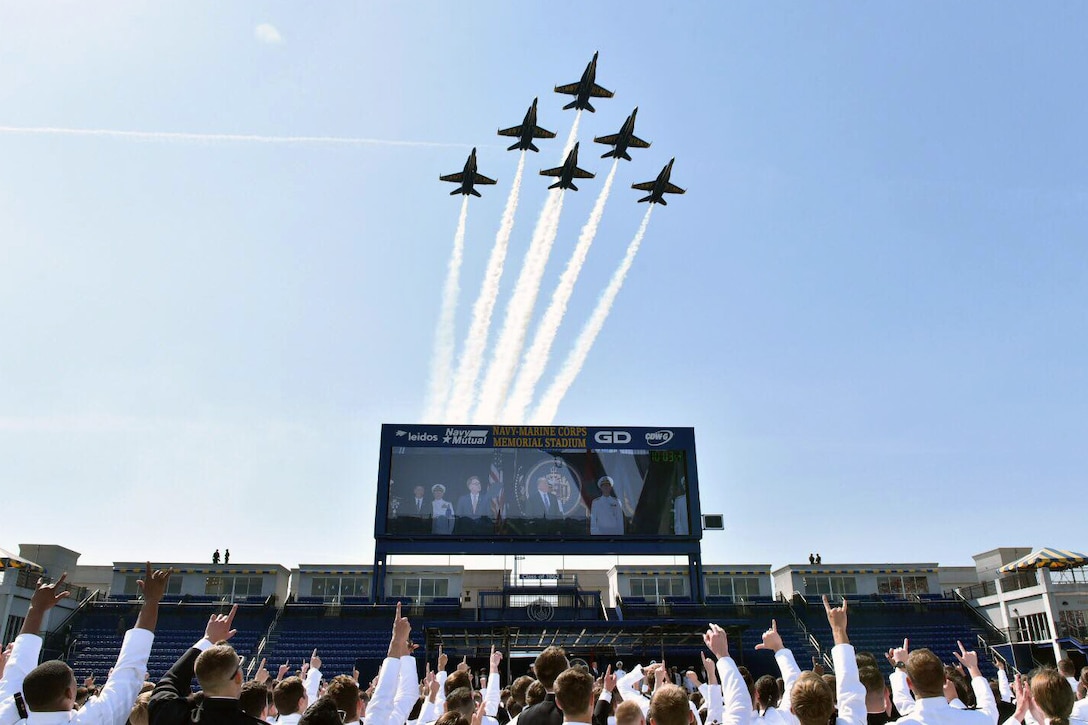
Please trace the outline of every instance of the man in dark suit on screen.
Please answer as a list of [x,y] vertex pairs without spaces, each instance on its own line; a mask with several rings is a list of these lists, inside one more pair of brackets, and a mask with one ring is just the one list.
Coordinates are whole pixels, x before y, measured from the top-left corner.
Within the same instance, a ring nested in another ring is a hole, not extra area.
[[540,476],[536,483],[536,489],[527,493],[526,508],[527,519],[530,519],[535,533],[559,533],[562,525],[563,514],[557,497],[550,490],[550,486],[546,478]]

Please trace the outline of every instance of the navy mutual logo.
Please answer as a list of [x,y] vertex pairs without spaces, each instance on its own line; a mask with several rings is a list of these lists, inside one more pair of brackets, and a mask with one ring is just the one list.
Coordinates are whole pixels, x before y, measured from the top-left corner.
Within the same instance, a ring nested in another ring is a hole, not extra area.
[[645,434],[646,441],[649,446],[661,446],[666,444],[673,439],[673,432],[670,430],[659,430],[659,431]]
[[631,434],[625,431],[599,431],[594,434],[594,439],[596,443],[605,444],[626,444],[631,442]]
[[442,440],[443,444],[464,445],[485,445],[487,434],[487,429],[463,429],[447,428]]

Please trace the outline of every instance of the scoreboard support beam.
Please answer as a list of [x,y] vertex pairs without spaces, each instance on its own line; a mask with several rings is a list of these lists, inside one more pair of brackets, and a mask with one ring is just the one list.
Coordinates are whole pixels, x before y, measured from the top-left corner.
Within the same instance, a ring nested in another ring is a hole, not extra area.
[[688,573],[691,593],[693,601],[700,604],[706,604],[703,571],[701,559],[701,553],[697,551],[695,554],[689,554],[688,561]]

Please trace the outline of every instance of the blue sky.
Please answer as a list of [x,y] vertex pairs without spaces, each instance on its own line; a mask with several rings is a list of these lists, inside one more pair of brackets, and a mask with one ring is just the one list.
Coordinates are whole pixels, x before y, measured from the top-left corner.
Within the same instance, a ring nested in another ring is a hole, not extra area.
[[[0,3],[0,225],[0,477],[8,502],[0,546],[53,542],[84,552],[84,560],[202,560],[215,547],[230,547],[239,561],[369,562],[380,423],[417,421],[422,412],[440,295],[459,205],[436,175],[460,170],[469,147],[479,146],[480,171],[500,180],[470,205],[458,325],[462,337],[517,161],[493,131],[519,122],[533,96],[540,96],[540,124],[560,134],[530,158],[499,304],[501,314],[546,193],[536,170],[555,165],[573,117],[551,87],[576,80],[594,51],[600,50],[598,82],[617,93],[581,119],[582,165],[600,175],[567,197],[544,289],[557,280],[608,169],[589,137],[614,132],[637,104],[638,135],[654,143],[620,171],[543,383],[550,380],[642,219],[629,184],[650,179],[675,155],[673,180],[689,192],[658,211],[606,326],[556,419],[565,425],[695,426],[704,511],[725,513],[727,531],[707,536],[707,562],[789,564],[819,549],[826,561],[970,561],[970,555],[1001,544],[1086,548],[1074,506],[1088,471],[1088,157],[1083,4],[1057,3],[1043,9],[1008,3],[328,3],[316,8],[288,2]],[[204,142],[30,133],[15,128],[349,137],[449,144],[426,146]],[[280,43],[257,37],[262,23],[275,27]]]

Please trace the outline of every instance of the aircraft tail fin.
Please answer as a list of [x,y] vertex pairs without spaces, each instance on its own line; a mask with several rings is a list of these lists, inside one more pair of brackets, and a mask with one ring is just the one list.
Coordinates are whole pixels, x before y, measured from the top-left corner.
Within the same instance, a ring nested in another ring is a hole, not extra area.
[[531,142],[530,142],[527,149],[535,152],[539,152],[539,150],[537,146]]
[[468,192],[477,197],[482,197],[482,196],[475,188],[471,188]]
[[592,113],[595,113],[595,108],[587,101],[586,101],[584,106],[585,110],[587,110]]
[[621,156],[621,158],[626,159],[624,160],[632,161],[632,159],[630,155],[625,151]]
[[612,149],[601,155],[602,159],[614,156],[615,154],[615,149]]
[[558,181],[548,187],[549,190],[552,189],[560,188],[562,181]]
[[567,188],[568,188],[573,191],[578,191],[578,187],[572,182],[568,184]]
[[520,147],[520,141],[519,141],[507,148],[508,151],[512,151]]
[[453,196],[464,193],[462,188],[458,188],[453,191],[451,191],[449,195]]
[[577,104],[577,99],[575,99],[575,100],[571,102],[564,106],[563,105],[563,110],[567,110],[571,109],[576,108]]
[[648,195],[638,200],[638,203],[649,202],[653,203],[652,202],[652,195]]

